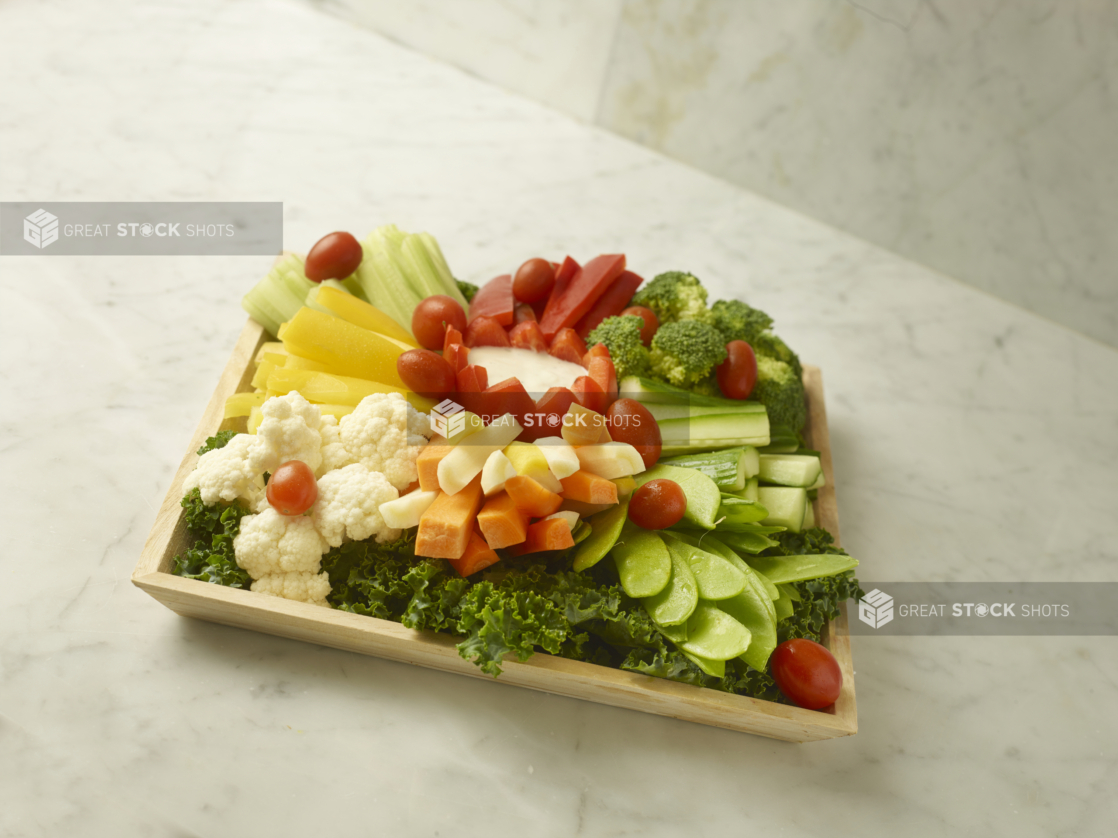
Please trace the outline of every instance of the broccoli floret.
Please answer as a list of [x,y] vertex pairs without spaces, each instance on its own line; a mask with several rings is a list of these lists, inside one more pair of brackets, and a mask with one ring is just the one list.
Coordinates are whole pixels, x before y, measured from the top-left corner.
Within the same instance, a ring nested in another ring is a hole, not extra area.
[[612,316],[606,318],[593,330],[587,335],[586,342],[588,348],[600,343],[609,349],[618,381],[627,376],[648,377],[651,373],[649,353],[641,341],[641,330],[644,324],[642,318],[635,316]]
[[773,320],[766,313],[738,300],[719,300],[711,307],[711,322],[722,334],[727,343],[736,340],[741,340],[753,345],[758,336],[771,327]]
[[764,404],[767,411],[771,428],[779,426],[799,433],[806,421],[806,405],[802,379],[789,364],[766,355],[757,354],[758,378],[750,397]]
[[696,277],[689,273],[677,271],[661,273],[634,295],[630,304],[647,307],[655,313],[661,324],[691,320],[709,320],[711,314],[707,308],[707,291]]
[[470,303],[480,288],[475,284],[460,280],[455,280],[456,284],[468,303]]
[[783,362],[789,365],[798,379],[802,379],[803,370],[798,356],[785,344],[783,340],[770,331],[765,331],[756,337],[755,341],[750,343],[757,356],[766,356]]
[[652,340],[650,357],[653,373],[674,385],[690,389],[703,382],[708,382],[716,366],[727,358],[727,350],[721,334],[710,324],[694,320],[685,320],[661,325]]

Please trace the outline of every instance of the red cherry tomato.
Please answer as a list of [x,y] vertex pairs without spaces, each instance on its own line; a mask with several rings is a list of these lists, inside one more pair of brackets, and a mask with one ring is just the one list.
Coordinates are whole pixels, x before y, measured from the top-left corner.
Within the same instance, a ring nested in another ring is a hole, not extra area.
[[635,491],[630,500],[628,515],[631,521],[644,529],[657,530],[669,527],[679,522],[682,518],[686,509],[686,496],[678,483],[669,479],[654,479],[644,484]]
[[644,325],[641,330],[641,338],[642,342],[646,347],[650,346],[653,337],[658,329],[660,324],[656,315],[651,309],[643,306],[632,306],[625,309],[621,312],[620,316],[636,316],[641,317],[644,321]]
[[312,247],[307,256],[304,268],[307,278],[317,283],[327,279],[343,279],[353,274],[363,260],[363,251],[359,242],[353,235],[347,232],[334,232],[322,238]]
[[752,392],[757,380],[758,372],[756,357],[752,348],[746,341],[736,340],[727,344],[727,358],[716,369],[716,376],[720,390],[725,397],[733,399],[747,399]]
[[313,506],[318,496],[317,484],[313,472],[307,464],[301,461],[295,460],[281,464],[270,476],[265,494],[270,505],[283,515],[292,516],[301,515]]
[[805,638],[787,640],[778,646],[771,656],[772,675],[781,691],[795,704],[806,709],[821,709],[833,705],[839,696],[842,684],[842,674],[836,659],[824,646]]
[[412,319],[412,332],[423,347],[433,350],[442,350],[448,326],[464,333],[467,328],[466,315],[457,301],[447,295],[435,295],[425,299],[414,309]]
[[606,415],[607,426],[611,438],[615,441],[627,443],[633,446],[641,456],[646,468],[651,468],[659,459],[662,448],[662,439],[659,426],[652,414],[644,405],[634,399],[621,398],[609,405]]
[[513,279],[513,294],[517,301],[524,303],[534,303],[545,299],[550,293],[554,284],[556,271],[551,262],[541,258],[533,258],[522,264],[518,269]]
[[454,370],[443,356],[433,351],[424,349],[412,349],[401,354],[397,360],[397,372],[409,390],[440,400],[456,390],[456,375]]

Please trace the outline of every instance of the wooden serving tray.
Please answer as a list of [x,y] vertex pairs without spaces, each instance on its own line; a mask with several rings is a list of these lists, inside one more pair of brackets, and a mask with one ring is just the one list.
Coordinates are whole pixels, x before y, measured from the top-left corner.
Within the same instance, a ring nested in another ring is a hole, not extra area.
[[[491,678],[458,654],[454,636],[408,629],[398,623],[180,577],[172,575],[173,557],[190,546],[184,511],[180,505],[183,482],[198,460],[195,450],[220,429],[245,430],[245,420],[223,420],[225,399],[234,393],[250,391],[254,356],[269,335],[251,318],[245,326],[165,497],[131,581],[178,614],[479,678]],[[838,618],[827,625],[822,641],[836,657],[843,674],[843,689],[834,707],[827,711],[812,711],[539,653],[524,662],[505,660],[499,682],[788,741],[803,742],[851,735],[857,732],[855,693],[845,603]],[[820,369],[808,366],[804,373],[809,415],[805,436],[809,446],[820,451],[826,482],[815,502],[815,522],[839,538],[838,518]]]

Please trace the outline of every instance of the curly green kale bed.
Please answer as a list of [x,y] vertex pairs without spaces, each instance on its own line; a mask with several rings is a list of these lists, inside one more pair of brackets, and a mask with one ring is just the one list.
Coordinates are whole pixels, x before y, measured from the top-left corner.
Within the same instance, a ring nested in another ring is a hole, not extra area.
[[[622,592],[612,561],[604,561],[584,573],[571,572],[569,552],[510,558],[469,579],[463,579],[442,559],[415,558],[413,532],[393,543],[351,542],[329,551],[321,562],[331,581],[330,605],[341,610],[396,621],[410,628],[440,631],[459,637],[458,653],[495,677],[506,653],[524,661],[538,651],[768,700],[786,702],[768,673],[755,670],[737,658],[726,662],[726,677],[718,678],[704,674],[662,635],[640,604]],[[183,499],[188,527],[196,539],[193,546],[175,559],[174,572],[178,575],[246,590],[252,579],[235,562],[232,541],[248,508],[240,503],[204,506],[196,489]],[[852,572],[833,577],[794,584],[801,596],[791,617],[778,624],[778,640],[805,637],[818,641],[826,621],[837,616],[839,605],[848,598],[863,595]],[[815,528],[800,534],[782,533],[771,536],[778,544],[760,555],[792,555],[812,553],[844,553],[825,530]],[[228,437],[208,440],[204,450],[224,445]]]

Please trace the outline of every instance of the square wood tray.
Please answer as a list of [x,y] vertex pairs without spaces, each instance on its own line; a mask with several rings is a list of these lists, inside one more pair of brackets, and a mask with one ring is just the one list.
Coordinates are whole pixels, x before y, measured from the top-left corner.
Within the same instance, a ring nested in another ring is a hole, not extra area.
[[[245,326],[166,495],[132,577],[132,582],[178,614],[474,677],[491,678],[457,653],[454,636],[408,629],[398,623],[175,576],[172,572],[173,557],[188,548],[190,540],[180,502],[184,479],[197,463],[196,449],[220,429],[245,430],[244,420],[223,420],[225,398],[233,393],[251,391],[255,353],[269,335],[251,318]],[[851,735],[857,732],[855,692],[845,603],[838,618],[828,624],[821,639],[836,657],[844,677],[839,699],[830,711],[811,711],[536,652],[527,662],[505,661],[499,682],[788,741],[803,742]],[[814,510],[817,524],[839,537],[835,490],[820,370],[809,366],[804,370],[809,416],[804,436],[809,446],[820,451],[827,486],[819,491]]]

